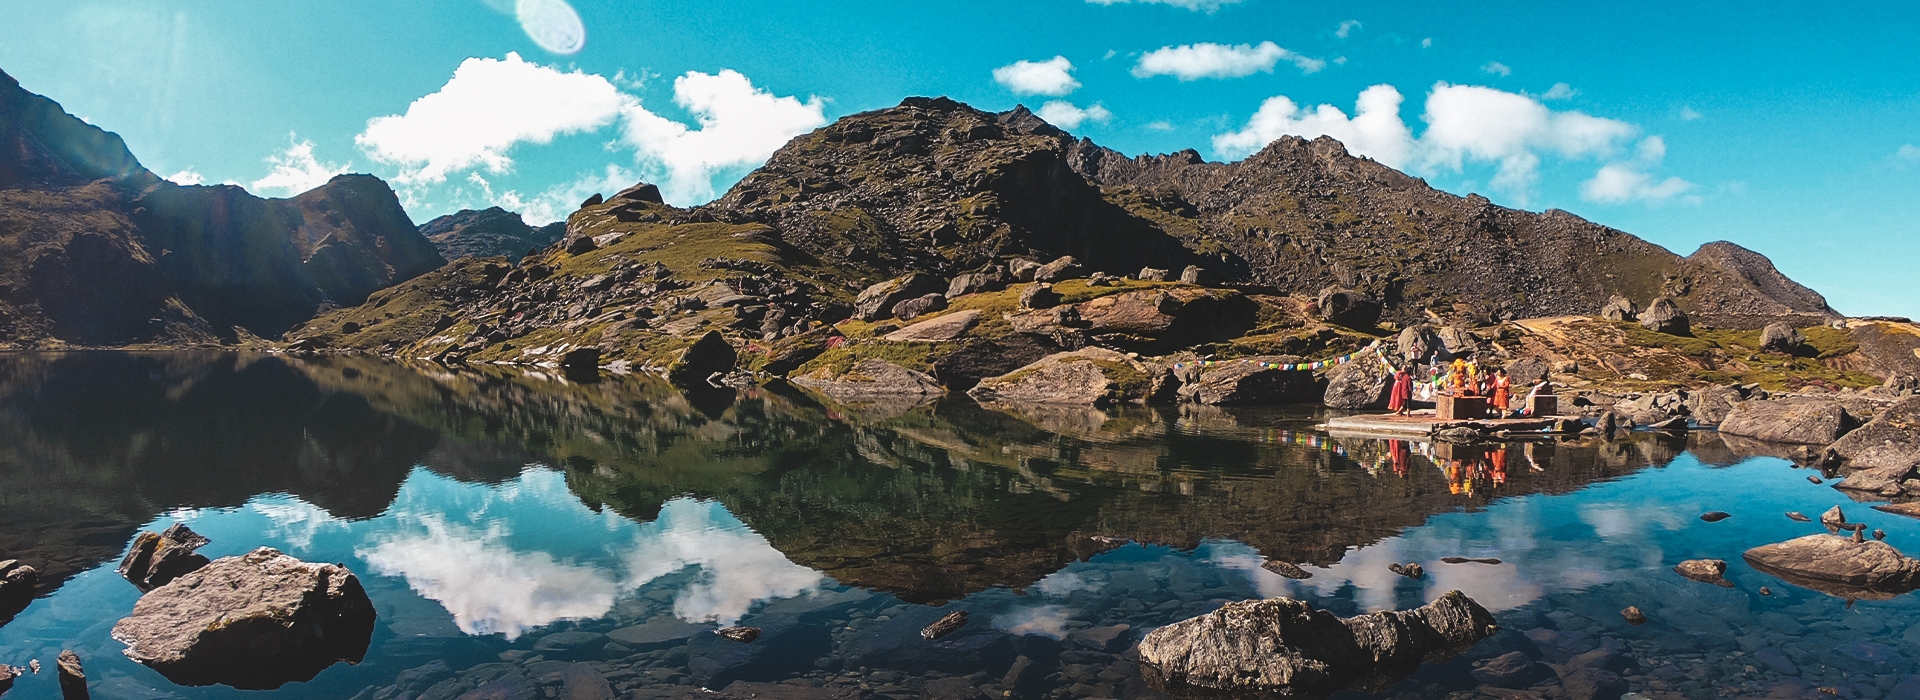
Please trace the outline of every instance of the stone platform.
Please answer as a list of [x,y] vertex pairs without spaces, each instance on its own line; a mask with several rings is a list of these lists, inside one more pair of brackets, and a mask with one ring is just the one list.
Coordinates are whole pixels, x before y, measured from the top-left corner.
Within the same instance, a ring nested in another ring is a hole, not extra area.
[[1320,427],[1336,437],[1376,437],[1422,439],[1451,428],[1466,427],[1490,434],[1502,432],[1540,434],[1552,429],[1558,421],[1579,419],[1565,416],[1532,416],[1512,418],[1444,419],[1437,417],[1434,410],[1418,410],[1405,415],[1385,414],[1356,415],[1333,418]]

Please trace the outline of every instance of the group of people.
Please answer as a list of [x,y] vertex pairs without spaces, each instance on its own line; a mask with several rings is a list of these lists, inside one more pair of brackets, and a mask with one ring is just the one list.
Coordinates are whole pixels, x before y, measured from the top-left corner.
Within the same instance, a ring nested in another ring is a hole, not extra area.
[[[1503,366],[1484,371],[1475,359],[1457,358],[1445,364],[1435,356],[1422,368],[1410,360],[1403,366],[1397,366],[1383,354],[1378,356],[1393,374],[1388,408],[1396,414],[1406,415],[1414,401],[1433,402],[1440,396],[1488,397],[1490,408],[1503,418],[1513,415],[1512,399],[1513,391],[1511,380]],[[1529,392],[1530,396],[1546,391],[1550,385],[1544,376],[1541,381]]]

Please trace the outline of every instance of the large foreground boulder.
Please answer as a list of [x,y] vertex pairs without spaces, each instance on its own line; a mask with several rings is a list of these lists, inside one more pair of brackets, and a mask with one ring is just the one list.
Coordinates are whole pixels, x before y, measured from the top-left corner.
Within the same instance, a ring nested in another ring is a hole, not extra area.
[[1311,371],[1283,369],[1278,367],[1305,362],[1304,358],[1293,356],[1259,356],[1216,362],[1210,366],[1202,365],[1180,388],[1178,394],[1182,399],[1209,405],[1257,405],[1316,402],[1325,399],[1326,390]]
[[862,321],[884,320],[891,317],[894,309],[900,302],[930,294],[943,294],[949,287],[936,276],[915,272],[906,275],[869,286],[856,297],[853,316]]
[[38,571],[33,567],[11,559],[0,561],[0,624],[4,624],[28,606],[35,597],[38,580]]
[[729,372],[735,368],[738,360],[737,352],[718,331],[709,331],[692,345],[685,349],[675,361],[669,365],[667,372],[668,380],[683,386],[705,383],[713,374]]
[[1844,469],[1879,470],[1908,470],[1920,468],[1920,397],[1907,397],[1894,404],[1860,427],[1847,433],[1829,446],[1827,459]]
[[223,684],[242,689],[274,689],[289,682],[306,681],[337,662],[359,663],[368,648],[376,612],[355,574],[338,565],[307,563],[265,547],[241,556],[223,558],[147,593],[136,603],[132,614],[116,623],[111,636],[128,645],[125,654],[179,684],[193,686]]
[[209,543],[208,539],[194,532],[182,523],[175,523],[162,533],[142,532],[136,536],[129,550],[116,571],[142,591],[149,591],[206,565],[210,562],[205,556],[194,553],[197,549]]
[[1227,603],[1214,612],[1177,622],[1149,633],[1139,644],[1140,659],[1152,669],[1150,676],[1173,690],[1185,688],[1237,692],[1276,692],[1288,695],[1319,696],[1350,687],[1376,692],[1411,674],[1422,661],[1439,661],[1455,656],[1499,629],[1488,611],[1459,591],[1450,591],[1434,602],[1414,610],[1372,613],[1344,619],[1312,608],[1305,602],[1284,598]]
[[1381,409],[1387,406],[1393,379],[1392,373],[1380,362],[1368,357],[1346,365],[1340,365],[1328,374],[1328,383],[1322,399],[1323,404],[1330,408],[1357,410]]
[[1141,290],[1103,296],[1075,305],[1079,326],[1100,344],[1147,353],[1169,351],[1203,342],[1224,340],[1238,336],[1255,326],[1257,306],[1241,294],[1227,290],[1177,288]]
[[1816,534],[1754,548],[1744,552],[1743,558],[1755,568],[1800,586],[1847,598],[1885,599],[1920,588],[1920,561],[1906,557],[1892,546],[1877,540],[1853,541],[1850,537],[1828,534]]
[[1075,351],[1049,355],[1027,366],[1003,375],[982,379],[968,394],[981,403],[1004,402],[1103,406],[1118,403],[1139,403],[1167,399],[1173,386],[1170,369],[1160,365],[1145,363],[1121,353],[1097,347],[1090,347]]
[[1639,323],[1648,330],[1671,335],[1691,335],[1690,319],[1670,298],[1662,297],[1655,300],[1646,310],[1639,314]]
[[1840,402],[1815,399],[1786,399],[1763,401],[1745,401],[1733,406],[1718,428],[1722,433],[1771,442],[1813,445],[1822,445],[1834,442],[1860,424]]

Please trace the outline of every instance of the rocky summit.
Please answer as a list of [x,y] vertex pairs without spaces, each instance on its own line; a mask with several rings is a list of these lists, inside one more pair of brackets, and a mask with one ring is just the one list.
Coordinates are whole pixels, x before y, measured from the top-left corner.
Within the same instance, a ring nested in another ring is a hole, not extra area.
[[520,215],[495,206],[482,210],[463,210],[436,218],[418,227],[420,234],[430,241],[446,260],[457,260],[464,257],[480,258],[502,256],[516,261],[529,254],[545,248],[560,240],[565,231],[565,222],[556,222],[537,227],[529,226]]
[[143,168],[119,137],[75,118],[49,99],[26,91],[10,76],[0,72],[0,347],[48,348],[86,346],[233,344],[255,337],[272,338],[327,307],[360,305],[371,292],[439,267],[445,261],[417,231],[390,188],[376,177],[342,174],[321,187],[289,199],[261,199],[234,185],[179,186]]

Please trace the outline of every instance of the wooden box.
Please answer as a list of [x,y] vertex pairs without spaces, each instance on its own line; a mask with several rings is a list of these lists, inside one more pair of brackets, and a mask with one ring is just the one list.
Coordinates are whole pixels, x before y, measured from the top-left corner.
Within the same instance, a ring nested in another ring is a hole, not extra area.
[[1489,400],[1485,397],[1453,396],[1437,396],[1436,409],[1436,417],[1440,420],[1457,420],[1480,419],[1488,417],[1489,407]]
[[1558,403],[1558,396],[1554,394],[1542,394],[1532,398],[1532,404],[1529,408],[1532,416],[1553,416],[1559,414]]

